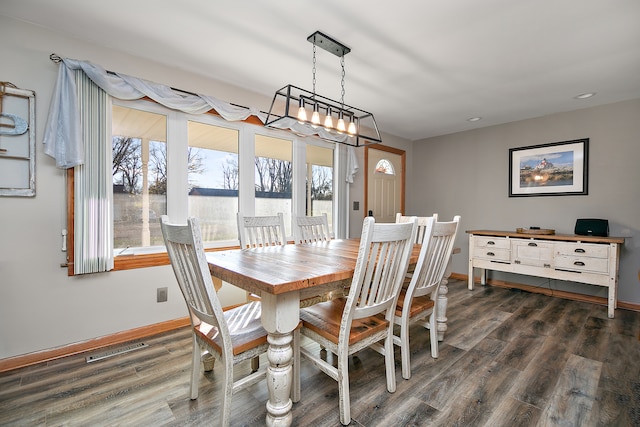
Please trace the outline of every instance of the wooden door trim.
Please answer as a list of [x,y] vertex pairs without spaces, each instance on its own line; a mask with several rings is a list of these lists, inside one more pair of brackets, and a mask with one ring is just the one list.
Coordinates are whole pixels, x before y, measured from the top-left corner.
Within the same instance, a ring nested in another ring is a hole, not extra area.
[[401,176],[401,186],[400,203],[401,213],[405,213],[405,190],[406,168],[406,151],[392,147],[380,144],[376,144],[371,146],[365,146],[364,157],[365,168],[364,181],[364,206],[363,217],[367,216],[369,211],[368,200],[368,168],[369,148],[387,152],[401,156],[402,173]]

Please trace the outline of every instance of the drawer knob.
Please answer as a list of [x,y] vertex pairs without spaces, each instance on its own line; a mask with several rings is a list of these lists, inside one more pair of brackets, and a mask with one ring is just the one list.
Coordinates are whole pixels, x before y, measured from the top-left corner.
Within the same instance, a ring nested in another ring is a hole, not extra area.
[[487,252],[487,254],[485,255],[490,256],[495,256],[495,253],[491,252]]
[[493,241],[489,241],[488,240],[487,245],[495,245],[495,242]]
[[579,253],[585,253],[586,251],[584,249],[580,248],[576,248],[574,252]]
[[528,246],[535,247],[539,246],[534,242],[530,242],[529,244],[528,242]]
[[581,261],[576,261],[575,260],[574,265],[579,266],[585,266],[585,263]]

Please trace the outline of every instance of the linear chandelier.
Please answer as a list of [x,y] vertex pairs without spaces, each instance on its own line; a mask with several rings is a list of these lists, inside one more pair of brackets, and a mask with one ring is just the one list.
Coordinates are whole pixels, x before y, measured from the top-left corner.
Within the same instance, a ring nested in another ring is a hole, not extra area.
[[[313,44],[313,90],[309,91],[290,84],[276,91],[264,126],[282,129],[289,129],[298,134],[306,136],[317,135],[323,139],[356,147],[364,146],[382,142],[373,114],[363,110],[344,103],[345,88],[344,83],[345,77],[344,56],[352,50],[346,46],[317,30],[306,39]],[[316,93],[316,47],[320,47],[340,58],[342,71],[341,80],[341,100],[337,101]]]

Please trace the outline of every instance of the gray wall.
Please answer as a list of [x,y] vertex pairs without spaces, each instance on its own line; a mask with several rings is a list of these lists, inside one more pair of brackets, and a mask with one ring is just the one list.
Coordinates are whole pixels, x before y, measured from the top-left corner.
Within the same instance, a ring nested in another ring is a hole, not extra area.
[[[640,284],[638,278],[640,267],[640,125],[640,98],[630,101],[546,116],[538,118],[428,139],[414,142],[413,157],[413,191],[408,199],[407,214],[426,214],[437,211],[444,219],[459,213],[462,217],[462,231],[457,238],[457,245],[462,248],[462,253],[454,257],[453,272],[467,274],[468,248],[468,236],[464,231],[476,229],[514,230],[518,227],[537,226],[554,229],[559,233],[572,234],[576,218],[604,218],[609,220],[611,236],[627,237],[621,252],[619,283],[619,301],[640,304]],[[508,197],[509,149],[539,144],[571,140],[589,137],[589,195],[579,196]],[[581,285],[496,272],[494,278],[606,297],[605,288],[587,285]]]

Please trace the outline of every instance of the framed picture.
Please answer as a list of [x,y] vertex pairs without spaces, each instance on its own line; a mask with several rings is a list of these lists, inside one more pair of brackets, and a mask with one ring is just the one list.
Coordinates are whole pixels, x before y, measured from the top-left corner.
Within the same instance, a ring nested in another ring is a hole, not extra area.
[[509,197],[564,195],[588,195],[588,148],[589,138],[582,139],[509,149]]

